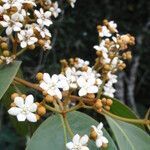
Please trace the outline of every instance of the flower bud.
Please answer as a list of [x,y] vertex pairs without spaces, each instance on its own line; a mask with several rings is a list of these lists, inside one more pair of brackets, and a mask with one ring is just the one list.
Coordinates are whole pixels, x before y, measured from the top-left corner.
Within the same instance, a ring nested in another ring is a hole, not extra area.
[[87,96],[87,98],[94,99],[95,98],[95,94],[91,93],[88,93]]
[[113,103],[114,102],[110,99],[107,99],[106,101],[106,105],[111,106]]
[[31,50],[34,50],[35,49],[35,45],[33,44],[31,45],[30,45],[27,47]]
[[36,114],[36,119],[39,120],[40,118],[40,116]]
[[3,52],[3,56],[8,57],[10,54],[11,53],[7,50],[4,50]]
[[8,44],[6,42],[2,42],[1,44],[1,48],[4,49],[8,49]]
[[46,114],[46,108],[44,106],[40,105],[39,105],[37,109],[37,111],[38,115],[42,116]]
[[10,106],[11,107],[16,107],[16,104],[15,103],[11,103]]
[[103,105],[100,99],[98,99],[95,104],[96,109],[101,109]]
[[104,106],[104,108],[108,111],[110,111],[110,106]]
[[24,100],[27,96],[25,94],[22,94],[21,96]]
[[45,45],[45,41],[41,39],[39,40],[38,41],[38,42],[40,46],[44,46]]
[[13,93],[11,96],[12,101],[13,100],[20,95],[17,93]]
[[49,95],[48,94],[45,98],[46,102],[52,103],[54,101],[54,97]]
[[39,72],[38,74],[37,72],[36,79],[39,81],[43,80],[43,73]]
[[90,134],[90,139],[94,140],[94,142],[97,138],[97,134],[93,128],[92,127]]

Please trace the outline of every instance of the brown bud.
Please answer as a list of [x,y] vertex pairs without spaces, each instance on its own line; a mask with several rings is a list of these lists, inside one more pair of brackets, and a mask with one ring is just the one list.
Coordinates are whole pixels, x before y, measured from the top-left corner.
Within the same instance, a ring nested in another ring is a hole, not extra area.
[[46,114],[46,108],[44,106],[40,105],[39,106],[37,110],[38,115],[42,116]]
[[106,104],[107,99],[106,98],[102,98],[102,102],[105,106]]
[[16,107],[16,104],[15,103],[11,103],[10,106],[11,107]]
[[108,146],[108,144],[106,143],[104,144],[103,142],[102,146],[103,148],[107,148]]
[[104,25],[108,26],[108,24],[109,24],[107,19],[104,19],[103,22]]
[[95,94],[91,93],[88,93],[87,96],[87,98],[92,99],[96,98],[95,97]]
[[131,58],[132,60],[132,56],[131,51],[127,51],[129,52],[126,52],[126,58],[130,60]]
[[106,105],[111,106],[113,103],[114,102],[110,99],[107,99],[106,101]]
[[42,92],[45,97],[47,95],[47,91],[44,91]]
[[52,103],[54,101],[54,97],[49,95],[48,94],[45,98],[46,102],[48,102]]
[[96,51],[96,55],[99,57],[103,56],[102,55],[102,52],[100,51]]
[[8,57],[10,54],[11,53],[7,50],[4,50],[3,52],[3,56]]
[[35,103],[38,107],[40,104],[39,102],[35,102]]
[[2,42],[1,44],[1,48],[4,49],[8,49],[8,44],[6,42]]
[[95,106],[97,109],[101,109],[103,105],[102,104],[101,100],[99,99],[95,102]]
[[31,45],[30,45],[27,47],[31,50],[34,50],[35,49],[35,45],[33,44]]
[[95,141],[97,137],[97,134],[93,128],[92,127],[90,134],[90,139],[91,139]]
[[99,113],[103,112],[102,111],[102,108],[101,108],[96,111]]
[[21,96],[24,100],[27,96],[25,94],[22,94]]
[[13,93],[11,96],[12,101],[13,100],[20,95],[17,93]]
[[39,72],[38,74],[37,72],[36,79],[39,81],[43,80],[43,73]]
[[110,106],[104,106],[104,108],[108,111],[110,111]]
[[86,72],[88,70],[88,66],[83,66],[81,69],[81,70]]
[[40,118],[40,116],[36,114],[36,119],[39,120]]
[[105,70],[109,71],[111,68],[111,66],[107,64],[105,64],[104,67]]
[[40,46],[44,46],[45,45],[45,41],[41,39],[39,40],[38,41],[38,42]]

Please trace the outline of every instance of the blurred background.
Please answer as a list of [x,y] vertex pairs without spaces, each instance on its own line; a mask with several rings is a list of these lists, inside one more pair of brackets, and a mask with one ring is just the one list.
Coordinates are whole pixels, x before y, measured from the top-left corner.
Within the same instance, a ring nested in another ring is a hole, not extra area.
[[[141,117],[143,117],[150,105],[150,43],[150,1],[146,0],[125,0],[121,1],[103,0],[77,0],[75,8],[73,9],[68,6],[64,5],[65,9],[60,16],[55,22],[51,29],[53,37],[52,42],[53,49],[48,52],[44,52],[39,49],[34,50],[27,53],[19,59],[23,60],[22,68],[25,79],[34,82],[36,73],[40,71],[44,72],[48,72],[51,74],[58,73],[60,68],[59,61],[61,59],[73,57],[80,57],[84,59],[89,60],[93,65],[95,58],[95,51],[93,48],[94,45],[98,44],[98,36],[96,26],[99,24],[101,24],[103,19],[114,20],[118,24],[118,28],[121,34],[125,33],[129,33],[136,37],[136,45],[132,48],[133,56],[133,60],[127,63],[127,68],[124,72],[118,73],[118,82],[116,85],[117,92],[116,93],[116,97],[129,106]],[[0,150],[17,150],[24,149],[25,143],[25,138],[20,135],[18,131],[17,134],[13,126],[7,113],[7,109],[2,105],[0,105]],[[38,95],[32,89],[27,92],[35,94],[38,98]]]

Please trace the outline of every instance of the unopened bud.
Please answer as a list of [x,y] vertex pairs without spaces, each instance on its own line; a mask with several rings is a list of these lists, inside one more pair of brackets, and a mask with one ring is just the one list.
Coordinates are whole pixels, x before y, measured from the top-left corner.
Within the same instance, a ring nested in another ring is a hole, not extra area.
[[43,73],[39,72],[38,74],[37,72],[36,79],[39,81],[43,80]]
[[54,101],[54,97],[49,95],[48,94],[45,98],[46,102],[48,102],[52,103]]
[[13,100],[20,95],[17,93],[13,93],[11,96],[12,101]]
[[38,115],[42,116],[46,114],[46,108],[44,106],[40,105],[39,106],[37,110]]

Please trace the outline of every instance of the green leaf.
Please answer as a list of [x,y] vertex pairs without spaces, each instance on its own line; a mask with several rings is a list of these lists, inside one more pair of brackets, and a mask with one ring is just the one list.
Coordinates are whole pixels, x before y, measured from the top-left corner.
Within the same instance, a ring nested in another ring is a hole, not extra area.
[[116,141],[120,150],[149,150],[150,148],[150,138],[148,134],[141,129],[137,127],[134,125],[127,123],[116,120],[113,119],[107,116],[106,117],[107,121],[113,132],[116,139]]
[[21,64],[21,63],[20,61],[16,61],[11,64],[6,66],[2,66],[0,69],[0,100],[4,94],[7,90],[12,82]]
[[[121,117],[131,118],[134,119],[138,119],[139,117],[127,106],[118,100],[114,98],[113,99],[111,98],[113,101],[113,103],[111,107],[110,112]],[[146,128],[142,125],[137,124],[137,126],[143,129],[144,129]]]
[[[65,149],[64,138],[63,126],[59,115],[49,117],[45,122],[44,121],[41,125],[35,132],[33,136],[29,142],[27,146],[26,150],[43,150],[41,149],[47,150],[51,150],[49,149],[55,150],[53,149],[59,150],[63,150]],[[75,135],[76,133],[81,134],[79,135],[89,134],[91,126],[92,125],[98,125],[98,122],[93,119],[87,115],[80,112],[72,112],[67,115],[68,120],[71,127]],[[113,141],[105,129],[104,130],[104,135],[108,138],[109,142],[109,145],[108,150],[117,150],[117,149]],[[97,150],[97,149],[94,143],[92,141],[89,146],[91,150]],[[69,137],[68,142],[71,140]]]

